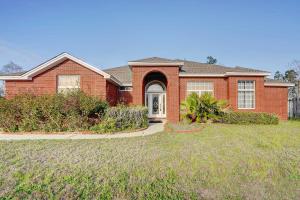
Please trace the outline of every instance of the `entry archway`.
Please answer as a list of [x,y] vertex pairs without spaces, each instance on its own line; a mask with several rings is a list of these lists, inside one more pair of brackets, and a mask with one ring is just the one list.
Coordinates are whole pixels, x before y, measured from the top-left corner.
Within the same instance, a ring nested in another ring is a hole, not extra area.
[[159,72],[150,72],[144,79],[144,86],[145,84],[144,91],[144,95],[145,93],[144,100],[145,106],[148,107],[148,117],[151,118],[166,118],[167,108],[167,80],[164,74],[163,74]]

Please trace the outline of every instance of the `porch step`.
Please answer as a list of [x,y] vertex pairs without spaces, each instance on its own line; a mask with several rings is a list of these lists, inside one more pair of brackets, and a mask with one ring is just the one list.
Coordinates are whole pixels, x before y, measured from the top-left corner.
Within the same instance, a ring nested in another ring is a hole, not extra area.
[[154,119],[149,119],[149,123],[164,123],[165,121],[165,119],[158,119],[152,118]]

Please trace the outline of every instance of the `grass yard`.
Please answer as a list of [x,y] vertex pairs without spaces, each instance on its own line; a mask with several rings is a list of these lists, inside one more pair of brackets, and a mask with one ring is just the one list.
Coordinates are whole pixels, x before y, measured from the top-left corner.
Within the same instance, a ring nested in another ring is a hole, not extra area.
[[200,132],[191,134],[167,133],[160,133],[152,136],[124,139],[98,140],[56,141],[30,141],[0,142],[0,199],[22,198],[37,199],[89,199],[93,198],[104,199],[300,199],[300,121],[283,122],[278,125],[236,125],[210,124]]

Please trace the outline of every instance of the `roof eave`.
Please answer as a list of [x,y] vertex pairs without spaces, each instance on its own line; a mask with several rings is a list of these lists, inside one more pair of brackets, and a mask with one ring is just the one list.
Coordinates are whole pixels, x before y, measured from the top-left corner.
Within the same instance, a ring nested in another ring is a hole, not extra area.
[[264,85],[266,86],[270,86],[285,87],[293,87],[296,85],[293,83],[279,83],[265,82]]
[[188,73],[179,73],[179,77],[225,77],[225,74],[196,74],[192,73],[194,74]]
[[182,77],[220,77],[237,76],[267,76],[271,75],[271,73],[265,72],[227,72],[225,73],[220,74],[216,73],[208,73],[204,74],[190,73],[179,73],[179,76]]
[[226,72],[225,74],[228,76],[269,76],[272,74],[269,72]]
[[23,77],[22,75],[20,76],[0,76],[0,80],[32,80],[32,77]]

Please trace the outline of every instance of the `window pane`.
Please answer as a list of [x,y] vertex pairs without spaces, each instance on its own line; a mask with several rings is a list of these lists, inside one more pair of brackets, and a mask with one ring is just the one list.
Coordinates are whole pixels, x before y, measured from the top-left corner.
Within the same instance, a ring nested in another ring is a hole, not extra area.
[[187,95],[189,95],[193,92],[197,93],[199,96],[206,92],[212,94],[213,94],[213,82],[187,82]]
[[147,88],[147,92],[164,92],[164,89],[160,84],[156,83],[151,85]]
[[63,92],[72,90],[81,88],[80,87],[80,76],[78,75],[59,75],[58,78],[58,92]]
[[238,108],[255,108],[255,82],[250,80],[251,81],[247,80],[248,81],[238,81]]

